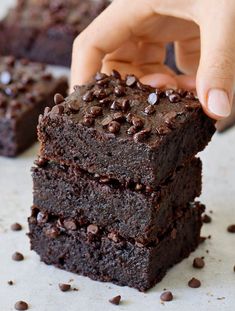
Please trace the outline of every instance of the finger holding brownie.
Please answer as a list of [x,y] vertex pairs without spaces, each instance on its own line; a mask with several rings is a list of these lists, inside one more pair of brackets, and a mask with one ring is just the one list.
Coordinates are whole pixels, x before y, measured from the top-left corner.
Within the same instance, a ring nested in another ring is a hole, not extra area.
[[[231,113],[235,71],[235,38],[233,34],[235,17],[235,4],[233,0],[222,1],[204,0],[114,0],[112,4],[83,32],[75,39],[73,49],[71,85],[82,84],[88,80],[99,70],[108,73],[113,69],[118,70],[123,75],[130,73],[137,75],[142,81],[155,87],[184,87],[193,90],[196,86],[198,96],[206,113],[213,118],[218,120],[228,117]],[[178,76],[164,64],[166,48],[166,44],[174,41],[177,67],[185,74]]]

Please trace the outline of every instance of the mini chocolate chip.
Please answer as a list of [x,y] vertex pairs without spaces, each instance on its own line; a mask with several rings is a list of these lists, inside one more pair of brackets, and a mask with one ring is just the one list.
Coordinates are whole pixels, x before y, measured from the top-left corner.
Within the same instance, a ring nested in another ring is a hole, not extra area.
[[144,125],[144,121],[140,118],[136,116],[133,116],[131,121],[133,125],[134,126],[139,129],[143,127]]
[[167,89],[166,91],[165,89],[165,94],[167,97],[174,93],[175,91],[172,89]]
[[109,302],[115,305],[119,305],[121,300],[121,296],[119,295],[117,296],[116,296],[110,299]]
[[113,120],[111,116],[110,116],[106,117],[106,118],[102,120],[101,125],[104,127],[109,125],[112,120]]
[[122,86],[118,86],[116,87],[115,87],[114,91],[115,95],[119,97],[124,96],[126,91],[124,87]]
[[75,221],[73,220],[72,220],[66,219],[68,220],[64,220],[63,223],[64,227],[68,230],[72,230],[73,231],[77,229],[77,226]]
[[133,134],[137,133],[138,130],[137,129],[135,126],[131,126],[127,131],[128,135],[135,135]]
[[102,89],[97,89],[99,90],[95,90],[93,94],[98,100],[101,100],[105,98],[106,96],[107,98],[107,93]]
[[130,109],[130,103],[128,99],[124,99],[121,103],[121,105],[122,111],[126,112],[127,111]]
[[186,95],[185,96],[186,99],[191,100],[195,100],[195,96],[193,92],[188,91]]
[[45,231],[45,235],[49,238],[53,239],[59,236],[59,230],[55,227],[50,227],[52,228],[47,228]]
[[10,280],[6,283],[9,283],[7,284],[11,286],[14,285],[14,282],[11,280]]
[[235,224],[232,224],[227,227],[227,231],[230,233],[235,233]]
[[128,123],[132,123],[132,119],[133,117],[132,113],[128,113],[126,116],[126,120]]
[[168,96],[170,102],[175,103],[179,102],[181,99],[180,95],[176,93],[172,93],[174,94],[170,94],[169,97]]
[[109,98],[105,98],[100,100],[99,99],[99,103],[102,105],[107,106],[109,103],[110,105],[111,100]]
[[106,78],[105,78],[101,80],[97,81],[97,85],[102,86],[107,86],[109,84],[110,80],[108,77]]
[[96,116],[101,116],[103,111],[103,109],[101,107],[97,106],[92,106],[89,110],[89,111],[93,116],[98,117]]
[[69,284],[59,283],[59,289],[63,292],[67,292],[67,291],[71,290],[71,285]]
[[144,111],[145,113],[145,114],[149,115],[153,114],[156,110],[155,109],[152,105],[150,105],[146,107]]
[[28,309],[28,304],[26,302],[22,301],[17,301],[14,306],[15,309],[19,311],[29,310]]
[[46,160],[46,159],[42,157],[38,157],[38,158],[35,162],[35,164],[39,167],[45,167],[48,162],[48,160]]
[[125,117],[122,112],[117,112],[113,114],[113,120],[119,122],[123,122],[125,119]]
[[0,82],[5,85],[10,84],[12,80],[12,76],[11,76],[10,72],[6,71],[2,71],[4,72],[1,72],[0,77]]
[[202,269],[205,265],[205,263],[203,259],[199,257],[196,257],[193,262],[193,267],[198,269]]
[[44,212],[39,212],[37,215],[37,223],[40,224],[45,224],[48,220],[48,213]]
[[80,110],[80,102],[75,100],[72,100],[68,102],[68,107],[72,112],[76,112]]
[[94,96],[92,91],[87,91],[82,97],[83,101],[88,102],[89,102],[93,101],[94,97]]
[[135,85],[136,81],[137,83],[137,78],[133,75],[128,75],[126,78],[126,85],[130,87]]
[[164,292],[160,295],[160,297],[161,301],[168,302],[168,301],[172,301],[173,300],[173,296],[172,292],[168,291]]
[[202,216],[202,219],[203,223],[211,223],[212,219],[209,215],[205,214]]
[[64,102],[64,98],[60,93],[56,93],[54,96],[54,103],[57,105],[63,102]]
[[89,127],[93,125],[94,123],[94,119],[93,115],[85,115],[83,119],[82,124]]
[[156,93],[153,93],[149,94],[149,95],[147,100],[150,105],[154,105],[158,103],[158,95]]
[[94,224],[90,224],[87,228],[87,233],[89,233],[95,235],[97,234],[99,230],[98,226]]
[[111,110],[121,110],[122,109],[121,104],[117,101],[113,101],[113,102],[110,107]]
[[22,228],[21,224],[17,223],[13,223],[11,226],[11,230],[14,231],[18,231],[22,230]]
[[121,76],[119,72],[115,70],[112,70],[111,75],[112,76],[116,78],[117,79],[121,79]]
[[51,113],[50,117],[51,116],[52,118],[57,115],[62,115],[64,111],[64,106],[62,105],[54,105],[56,106],[52,107]]
[[185,97],[187,95],[187,91],[183,89],[178,89],[177,92],[181,97]]
[[120,130],[120,124],[116,121],[111,121],[108,126],[108,130],[110,133],[114,133],[115,134],[119,132]]
[[142,142],[150,135],[151,131],[150,129],[145,129],[137,133],[133,136],[133,138],[136,143],[141,142]]
[[97,72],[95,76],[95,80],[98,81],[102,80],[103,79],[107,78],[107,75],[103,73],[99,72]]
[[24,260],[24,256],[20,253],[19,252],[15,252],[12,256],[12,260],[17,261],[23,261]]
[[188,286],[192,288],[198,288],[202,285],[201,284],[200,280],[197,279],[193,277],[188,283]]

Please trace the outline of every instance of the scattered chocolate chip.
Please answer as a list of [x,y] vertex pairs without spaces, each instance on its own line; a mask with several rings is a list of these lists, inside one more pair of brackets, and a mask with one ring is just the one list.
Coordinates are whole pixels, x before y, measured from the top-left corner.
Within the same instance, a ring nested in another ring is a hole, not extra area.
[[133,135],[136,134],[138,130],[137,129],[135,126],[131,126],[127,131],[128,136],[129,135]]
[[45,211],[45,213],[43,212],[39,212],[37,215],[37,223],[40,224],[45,224],[48,220],[48,215]]
[[82,97],[83,101],[88,102],[89,102],[93,101],[94,97],[93,92],[89,91],[87,91]]
[[235,224],[231,224],[233,225],[229,225],[227,228],[227,231],[230,233],[235,233]]
[[105,78],[101,80],[97,81],[97,85],[102,86],[107,86],[109,84],[110,80],[108,77],[106,78]]
[[126,112],[127,111],[130,109],[130,103],[128,99],[124,99],[121,103],[121,107],[122,111]]
[[160,296],[161,301],[168,302],[168,301],[172,301],[173,300],[173,296],[172,292],[168,291],[164,291],[166,292],[163,292]]
[[185,98],[191,100],[195,100],[195,96],[193,92],[189,92],[189,90],[185,96]]
[[125,95],[126,91],[124,87],[122,86],[117,86],[116,88],[115,86],[114,92],[116,96],[120,97]]
[[170,94],[169,97],[168,96],[170,102],[175,103],[179,102],[181,99],[180,95],[176,93],[172,93],[174,94]]
[[48,238],[53,239],[59,236],[60,232],[59,231],[56,227],[50,227],[52,228],[48,228],[45,230],[45,234]]
[[68,230],[72,230],[72,231],[77,229],[77,226],[75,221],[73,220],[72,220],[66,219],[68,220],[64,220],[63,223],[64,227]]
[[13,223],[11,226],[11,230],[14,231],[18,231],[22,230],[22,228],[21,224],[17,223]]
[[212,220],[210,216],[206,214],[205,213],[202,217],[202,218],[203,223],[211,223]]
[[106,118],[102,120],[101,125],[104,127],[109,125],[112,120],[113,120],[111,116],[110,116],[106,117]]
[[115,121],[119,122],[123,122],[125,119],[125,117],[122,112],[118,112],[114,113],[112,120],[113,119]]
[[158,100],[158,95],[156,93],[153,93],[149,94],[149,95],[147,100],[150,105],[154,105],[157,104]]
[[108,131],[111,133],[115,134],[119,132],[120,130],[120,124],[116,121],[111,121],[108,126]]
[[99,72],[97,72],[95,76],[95,80],[98,81],[102,80],[103,79],[107,78],[107,75],[103,73]]
[[24,256],[20,253],[19,252],[15,252],[12,256],[12,260],[17,261],[23,261],[24,260]]
[[130,113],[129,112],[126,116],[126,120],[128,123],[132,123],[132,119],[133,115]]
[[68,102],[68,107],[72,112],[76,112],[80,110],[80,105],[79,101],[73,100],[72,100]]
[[93,94],[94,94],[95,97],[99,100],[101,100],[105,98],[106,96],[107,98],[107,96],[106,92],[102,89],[97,89],[99,90],[95,90]]
[[5,85],[10,84],[12,80],[12,76],[11,76],[10,72],[6,71],[2,71],[4,72],[1,72],[0,77],[0,82]]
[[103,109],[101,107],[97,106],[92,106],[89,110],[89,111],[94,117],[101,116],[103,112]]
[[38,158],[35,162],[35,164],[39,167],[45,167],[48,162],[45,158],[39,157]]
[[14,285],[14,282],[11,280],[10,280],[6,283],[9,283],[7,284],[11,286]]
[[152,105],[150,105],[146,107],[144,111],[145,113],[145,114],[149,115],[153,114],[156,110],[155,109]]
[[93,224],[90,224],[87,228],[87,233],[92,233],[90,234],[96,235],[97,234],[99,229],[97,225]]
[[99,99],[99,103],[102,105],[107,106],[109,103],[110,105],[111,100],[109,98],[105,98],[100,100]]
[[133,75],[128,75],[126,78],[126,85],[130,87],[135,85],[136,81],[137,83],[137,78]]
[[187,95],[187,91],[183,89],[178,89],[177,92],[181,97],[185,97]]
[[14,306],[16,310],[21,311],[28,310],[28,304],[26,302],[22,301],[17,301]]
[[202,269],[205,265],[205,263],[203,259],[199,257],[196,257],[193,262],[193,267],[198,269]]
[[57,115],[62,115],[64,111],[64,106],[62,105],[57,105],[52,108],[50,117],[52,117],[52,118]]
[[115,305],[119,305],[121,300],[121,296],[119,295],[117,296],[116,296],[110,299],[109,302]]
[[67,292],[67,291],[71,290],[71,285],[69,284],[59,283],[59,289],[63,292]]
[[192,288],[199,288],[201,286],[201,282],[197,279],[193,277],[188,283],[188,286]]
[[208,235],[207,239],[211,239],[211,235]]
[[131,120],[131,121],[133,125],[134,126],[139,129],[143,127],[144,125],[144,121],[140,118],[136,116],[133,116]]
[[121,104],[117,101],[113,101],[113,102],[110,107],[111,110],[121,110],[122,109]]
[[165,96],[167,96],[167,97],[174,93],[175,91],[172,89],[169,89],[165,90]]
[[145,129],[137,133],[133,136],[133,138],[136,143],[138,142],[142,142],[150,135],[151,131],[150,129]]
[[64,98],[60,93],[56,93],[54,96],[54,103],[57,105],[63,102],[64,102]]
[[117,79],[121,79],[121,76],[119,72],[115,70],[112,70],[111,75],[112,76],[116,78]]
[[85,115],[83,119],[82,124],[89,127],[93,125],[94,123],[94,119],[93,115]]

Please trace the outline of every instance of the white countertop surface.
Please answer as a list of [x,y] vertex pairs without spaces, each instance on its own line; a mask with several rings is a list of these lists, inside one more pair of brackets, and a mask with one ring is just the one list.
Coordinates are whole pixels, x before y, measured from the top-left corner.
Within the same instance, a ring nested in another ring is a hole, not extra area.
[[[14,310],[14,303],[18,300],[24,300],[28,302],[31,310],[40,311],[109,311],[116,310],[141,311],[169,310],[174,311],[185,310],[190,311],[199,310],[228,311],[235,310],[235,274],[232,269],[235,264],[235,234],[229,234],[226,230],[227,226],[235,222],[235,128],[223,135],[215,135],[213,141],[201,155],[204,165],[203,190],[201,201],[206,204],[208,213],[212,209],[212,223],[203,226],[203,236],[213,235],[211,239],[202,244],[190,257],[170,270],[162,282],[157,285],[147,293],[140,293],[136,290],[125,287],[120,287],[107,283],[101,283],[92,281],[87,278],[72,274],[41,263],[38,256],[29,249],[29,241],[26,235],[27,229],[27,218],[30,213],[30,207],[32,203],[32,185],[30,169],[37,153],[38,148],[37,144],[18,158],[14,159],[0,158],[0,311],[7,311]],[[174,301],[161,304],[159,297],[164,288],[171,290],[174,295]],[[201,270],[197,270],[192,267],[192,261],[197,256],[205,256],[205,267]],[[71,285],[80,290],[63,293],[58,288],[58,283],[67,283],[72,279]],[[193,277],[199,278],[203,284],[199,289],[193,289],[188,287],[186,282]],[[10,258],[15,251],[21,251],[25,256],[25,260],[21,262],[15,262]],[[107,300],[117,295],[121,295],[123,302],[118,306],[111,305]],[[23,230],[19,232],[11,232],[10,225],[15,222],[23,224]],[[1,0],[0,13],[3,14],[5,6],[15,1]],[[12,287],[6,283],[11,279],[15,283]]]

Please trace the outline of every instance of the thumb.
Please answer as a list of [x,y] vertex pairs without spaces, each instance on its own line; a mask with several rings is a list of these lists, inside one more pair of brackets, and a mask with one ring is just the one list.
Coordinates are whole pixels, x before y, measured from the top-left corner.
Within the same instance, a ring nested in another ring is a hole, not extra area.
[[207,18],[204,24],[201,24],[201,55],[200,62],[197,74],[197,79],[196,83],[198,96],[203,106],[204,111],[211,117],[218,120],[228,117],[231,113],[233,92],[235,77],[235,43],[234,28],[235,12],[232,14],[226,10],[221,12],[215,12],[214,19]]

